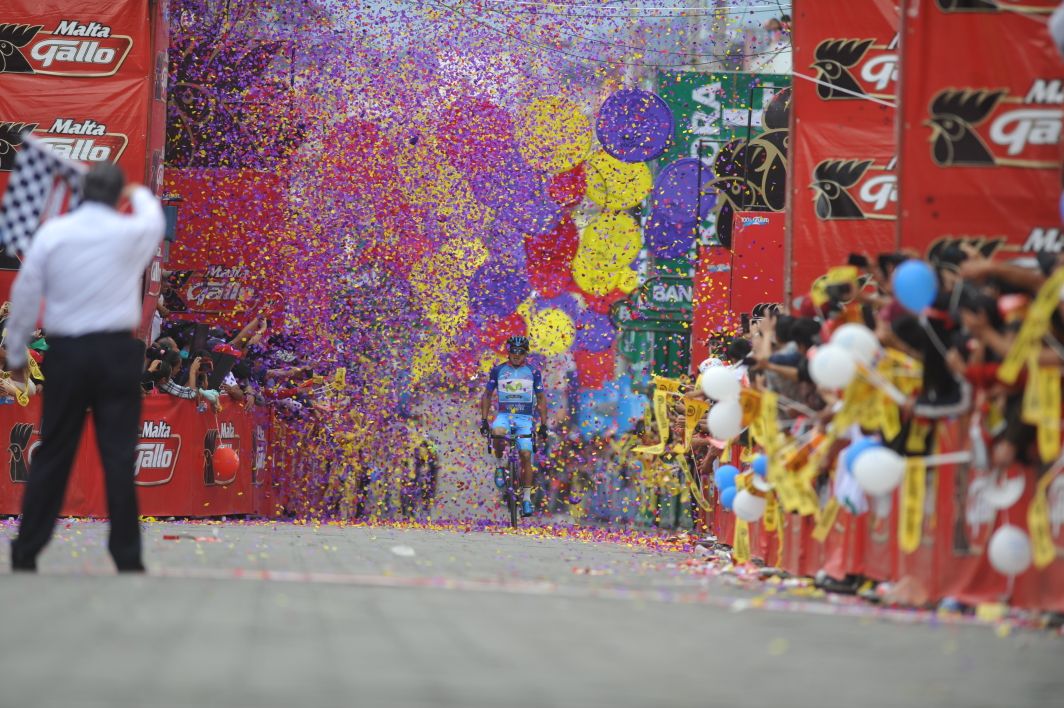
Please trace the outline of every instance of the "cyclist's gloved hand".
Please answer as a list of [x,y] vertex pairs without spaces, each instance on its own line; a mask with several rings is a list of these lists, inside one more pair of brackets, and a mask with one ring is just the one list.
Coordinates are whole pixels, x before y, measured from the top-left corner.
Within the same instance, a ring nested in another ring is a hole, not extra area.
[[542,441],[546,441],[548,437],[548,429],[545,423],[541,423],[538,429],[538,435]]
[[480,430],[483,437],[488,437],[490,433],[489,423],[486,419],[482,419]]

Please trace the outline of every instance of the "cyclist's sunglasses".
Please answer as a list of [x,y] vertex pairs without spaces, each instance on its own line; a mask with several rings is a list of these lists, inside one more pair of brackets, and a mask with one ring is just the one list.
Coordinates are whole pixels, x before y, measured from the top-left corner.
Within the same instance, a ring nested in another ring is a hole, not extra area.
[[513,346],[508,348],[509,354],[515,354],[520,355],[527,354],[530,350],[526,347],[517,346]]

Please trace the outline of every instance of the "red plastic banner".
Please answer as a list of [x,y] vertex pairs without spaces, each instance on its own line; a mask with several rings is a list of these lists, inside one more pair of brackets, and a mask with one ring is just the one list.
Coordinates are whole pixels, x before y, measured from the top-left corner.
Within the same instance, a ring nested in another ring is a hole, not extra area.
[[897,184],[894,170],[896,149],[894,102],[898,69],[897,37],[899,21],[898,0],[854,0],[850,2],[825,2],[821,0],[795,0],[793,46],[795,77],[792,100],[790,206],[790,295],[797,296],[808,292],[814,280],[834,266],[845,264],[849,253],[893,251],[896,242]]
[[763,303],[782,303],[784,299],[784,266],[785,216],[783,212],[763,212],[739,211],[734,214],[732,233],[733,259],[731,273],[731,311],[735,313],[748,313],[756,306]]
[[[209,169],[168,170],[166,177],[166,191],[181,197],[176,240],[170,251],[168,265],[172,290],[165,295],[165,302],[174,317],[228,327],[243,326],[252,312],[260,312],[273,297],[276,284],[269,281],[269,259],[282,248],[275,226],[286,222],[284,186],[276,175],[255,170]],[[226,209],[217,208],[224,202]]]
[[[221,413],[199,412],[194,402],[159,394],[145,397],[135,471],[141,514],[156,516],[213,516],[270,512],[269,493],[271,474],[269,455],[271,421],[265,411],[249,412],[235,404],[228,404]],[[18,514],[32,459],[39,444],[40,399],[35,397],[25,409],[11,404],[0,408],[0,432],[8,441],[8,474],[0,474],[0,514]],[[106,517],[106,506],[103,474],[96,448],[96,440],[90,417],[83,432],[62,515]],[[238,471],[225,474],[214,468],[214,453],[223,446],[236,450],[240,460]]]
[[3,53],[4,60],[0,60],[0,86],[7,87],[9,78],[54,77],[58,81],[65,79],[90,79],[117,76],[143,76],[151,73],[153,61],[149,23],[150,19],[149,0],[65,0],[61,2],[43,2],[39,0],[5,0],[0,15],[0,42],[7,41],[11,51]]
[[693,281],[693,290],[691,338],[691,371],[696,373],[698,364],[708,357],[708,339],[718,331],[732,329],[737,325],[730,312],[730,299],[732,254],[729,249],[721,246],[701,247],[696,265],[697,269]]
[[907,0],[903,21],[900,125],[900,244],[925,252],[940,243],[963,240],[982,248],[984,252],[1059,251],[1064,247],[1058,204],[1061,191],[1059,141],[1064,102],[1064,64],[1046,29],[1046,16],[1058,5],[1057,0],[1000,0],[994,3],[958,2],[954,0]]

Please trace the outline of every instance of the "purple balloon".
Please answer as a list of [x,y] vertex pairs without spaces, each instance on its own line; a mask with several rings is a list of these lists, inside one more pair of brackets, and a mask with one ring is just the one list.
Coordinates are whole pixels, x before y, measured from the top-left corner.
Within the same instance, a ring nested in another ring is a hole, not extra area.
[[506,255],[511,256],[520,251],[522,268],[525,260],[524,234],[512,223],[505,221],[496,221],[490,226],[484,239],[485,245],[492,257],[499,260],[496,256]]
[[488,261],[475,272],[468,286],[471,309],[477,314],[501,317],[512,313],[527,297],[532,289],[524,274],[495,261]]
[[652,210],[666,221],[679,224],[707,218],[717,203],[717,194],[715,189],[709,186],[714,177],[713,168],[696,158],[684,158],[671,163],[665,167],[656,179],[651,197]]
[[499,208],[511,203],[522,203],[531,199],[537,189],[542,186],[543,180],[516,152],[509,152],[499,165],[480,170],[470,178],[470,186],[475,197],[484,204],[492,208]]
[[537,196],[529,201],[522,203],[509,203],[499,209],[497,213],[497,220],[509,222],[529,235],[537,235],[549,233],[557,226],[561,218],[561,210],[559,206],[548,198]]
[[697,233],[697,222],[683,223],[672,223],[655,213],[648,218],[644,230],[644,241],[657,257],[666,259],[679,258],[687,255],[693,246]]
[[643,162],[659,157],[668,147],[674,128],[672,112],[667,103],[654,93],[638,89],[622,89],[609,96],[600,109],[596,126],[596,131],[599,141],[607,153],[619,160],[632,163]]
[[585,350],[589,352],[600,352],[609,348],[614,343],[615,331],[608,315],[597,313],[591,310],[586,310],[581,313],[576,322],[577,328],[574,344],[574,348]]

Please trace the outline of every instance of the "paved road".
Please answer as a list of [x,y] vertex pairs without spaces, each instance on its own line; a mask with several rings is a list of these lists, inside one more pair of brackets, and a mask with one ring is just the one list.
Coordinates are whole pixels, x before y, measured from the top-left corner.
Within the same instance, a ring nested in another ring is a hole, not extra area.
[[[923,706],[1006,707],[1059,705],[1064,691],[1064,640],[1044,633],[1014,631],[1006,637],[986,626],[931,625],[825,614],[832,606],[813,601],[780,611],[753,608],[756,592],[681,571],[675,564],[689,556],[612,543],[589,543],[528,535],[271,524],[150,524],[147,533],[149,577],[115,577],[102,550],[103,524],[77,521],[61,528],[59,537],[42,557],[40,576],[0,576],[0,707],[255,706],[609,706]],[[5,543],[0,563],[8,563]]]

